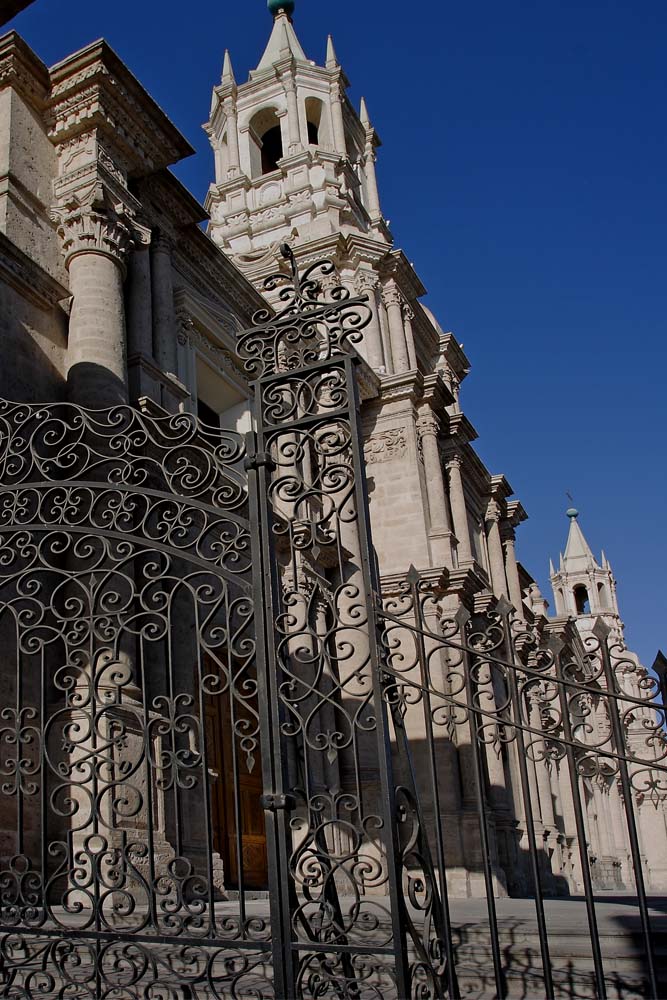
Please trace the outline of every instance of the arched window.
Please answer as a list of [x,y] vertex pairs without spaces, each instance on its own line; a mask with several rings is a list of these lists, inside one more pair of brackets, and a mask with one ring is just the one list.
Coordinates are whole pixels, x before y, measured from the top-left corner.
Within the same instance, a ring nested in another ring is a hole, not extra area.
[[280,125],[279,124],[269,129],[262,137],[262,174],[270,173],[278,169],[278,162],[283,156],[282,134]]
[[305,106],[307,124],[308,142],[311,145],[322,145],[326,143],[327,139],[324,134],[323,104],[320,100],[311,97],[306,99]]
[[598,603],[601,608],[606,608],[610,607],[610,603],[608,599],[607,589],[603,583],[598,583]]
[[574,593],[576,612],[579,615],[586,615],[590,613],[590,606],[589,597],[587,589],[584,585],[577,585],[574,589]]
[[261,111],[254,117],[250,125],[250,156],[253,176],[268,174],[277,170],[279,162],[284,156],[281,125],[274,108],[268,108]]

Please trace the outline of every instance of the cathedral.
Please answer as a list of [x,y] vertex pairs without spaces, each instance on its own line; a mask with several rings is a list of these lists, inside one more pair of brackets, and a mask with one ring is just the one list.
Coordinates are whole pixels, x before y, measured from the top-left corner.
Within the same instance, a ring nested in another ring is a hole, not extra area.
[[[445,331],[423,301],[426,291],[409,257],[395,242],[384,214],[375,169],[381,139],[364,100],[356,109],[331,36],[320,65],[300,44],[294,0],[269,0],[268,41],[249,77],[238,80],[228,51],[204,127],[212,148],[212,179],[202,206],[169,169],[193,150],[118,54],[98,40],[49,68],[15,31],[0,38],[0,113],[3,121],[0,202],[0,320],[4,349],[0,396],[37,414],[45,404],[72,405],[87,410],[130,406],[146,421],[196,419],[213,433],[253,433],[252,384],[235,348],[239,336],[282,308],[281,286],[271,279],[289,257],[302,274],[327,258],[317,292],[335,303],[343,294],[367,303],[366,329],[354,345],[366,494],[379,597],[390,610],[400,604],[411,572],[428,591],[431,620],[469,621],[504,613],[518,636],[536,635],[545,649],[567,648],[582,664],[601,634],[614,650],[625,733],[630,781],[638,776],[637,760],[661,761],[665,754],[663,720],[643,698],[658,682],[627,646],[610,561],[592,552],[574,508],[563,554],[549,570],[554,602],[548,603],[517,553],[517,537],[528,514],[504,474],[486,466],[475,449],[477,434],[462,402],[471,364],[453,332]],[[623,791],[616,766],[578,770],[583,815],[579,818],[566,758],[544,737],[544,752],[535,752],[536,733],[552,731],[554,712],[535,696],[530,702],[525,730],[533,752],[508,739],[480,740],[481,756],[471,757],[468,725],[450,713],[431,739],[415,706],[406,702],[403,721],[415,755],[417,782],[432,849],[446,857],[445,891],[453,899],[484,897],[486,854],[495,897],[529,897],[536,854],[545,896],[578,896],[587,889],[620,894],[637,892],[636,857],[648,892],[667,892],[667,785],[664,772],[634,784],[638,856],[625,819]],[[262,822],[262,777],[251,753],[239,765],[231,739],[215,737],[229,725],[229,708],[212,708],[209,700],[201,710],[209,736],[215,893],[231,899],[241,886],[232,874],[242,854],[246,885],[261,896],[272,869]],[[579,740],[592,750],[609,739],[608,676],[574,675],[563,684],[585,685],[587,707],[578,706],[567,747]],[[37,812],[19,804],[0,810],[0,866],[4,869],[37,842]],[[155,852],[177,857],[181,843],[198,844],[193,814],[182,837],[155,794]],[[479,711],[508,723],[497,682],[477,677],[487,700]],[[472,762],[483,770],[489,821],[481,835]],[[13,783],[12,742],[0,727],[0,773]],[[224,784],[230,767],[243,770],[235,809]],[[444,656],[445,691],[455,692],[455,666]],[[432,762],[441,794],[434,798],[423,778]],[[10,703],[17,687],[8,675],[0,677],[4,702]],[[71,798],[59,804],[59,831],[75,810]],[[140,682],[126,682],[126,697],[140,701]],[[133,728],[123,744],[128,755],[140,736]],[[3,454],[1,474],[10,482],[13,466]],[[146,724],[161,732],[153,707]],[[323,557],[322,579],[336,580]],[[538,674],[538,651],[525,669]],[[89,744],[74,753],[82,768]],[[83,888],[67,904],[82,907]],[[402,768],[400,749],[394,740],[395,767]],[[21,813],[28,833],[16,834]],[[284,580],[299,568],[283,566]]]

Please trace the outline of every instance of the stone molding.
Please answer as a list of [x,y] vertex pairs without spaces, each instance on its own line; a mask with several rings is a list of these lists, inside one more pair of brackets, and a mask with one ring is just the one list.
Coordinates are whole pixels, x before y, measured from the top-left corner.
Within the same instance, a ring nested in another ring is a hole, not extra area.
[[367,465],[392,461],[402,456],[407,450],[406,426],[402,426],[384,431],[373,435],[364,442],[364,457]]
[[31,104],[39,109],[44,107],[48,95],[49,85],[49,76],[47,68],[15,31],[11,31],[0,40],[0,90],[11,87]]
[[148,174],[170,165],[195,151],[143,88],[106,42],[100,39],[57,65],[50,71],[51,91],[47,104],[47,125],[51,139],[57,145],[78,135],[98,129],[104,134],[115,151],[124,157],[135,175]]

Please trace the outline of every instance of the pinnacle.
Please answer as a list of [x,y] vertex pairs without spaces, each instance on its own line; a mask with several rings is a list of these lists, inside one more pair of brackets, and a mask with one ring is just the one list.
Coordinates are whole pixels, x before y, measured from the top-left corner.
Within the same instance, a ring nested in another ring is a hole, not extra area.
[[333,69],[339,66],[337,55],[335,50],[332,36],[330,34],[327,41],[326,66],[327,69]]
[[230,55],[228,48],[225,52],[221,82],[224,83],[235,83],[235,78]]
[[370,120],[366,102],[364,97],[362,96],[360,106],[360,120],[363,125],[370,128]]

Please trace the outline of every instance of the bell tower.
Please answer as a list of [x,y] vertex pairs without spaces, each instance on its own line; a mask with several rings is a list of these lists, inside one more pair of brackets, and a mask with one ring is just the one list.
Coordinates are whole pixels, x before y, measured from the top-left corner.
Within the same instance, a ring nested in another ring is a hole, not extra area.
[[375,169],[376,150],[381,141],[370,123],[364,101],[358,114],[347,97],[348,82],[329,36],[324,67],[306,57],[293,25],[294,0],[268,0],[274,24],[264,54],[246,83],[237,84],[228,51],[225,55],[221,81],[214,89],[209,120],[205,127],[215,154],[215,183],[210,187],[206,205],[211,217],[210,234],[214,241],[234,257],[251,258],[286,238],[296,244],[346,232],[364,233],[386,245],[390,237],[380,209]]
[[602,618],[616,636],[623,639],[623,627],[619,612],[615,580],[610,565],[603,551],[599,565],[579,525],[579,512],[573,507],[567,511],[570,524],[565,553],[560,555],[558,571],[550,563],[550,579],[554,595],[557,615],[575,617],[580,631],[584,634],[591,631],[597,619]]

